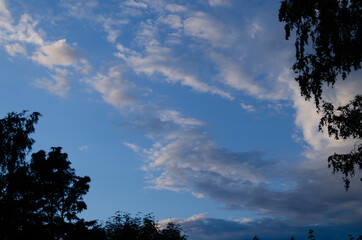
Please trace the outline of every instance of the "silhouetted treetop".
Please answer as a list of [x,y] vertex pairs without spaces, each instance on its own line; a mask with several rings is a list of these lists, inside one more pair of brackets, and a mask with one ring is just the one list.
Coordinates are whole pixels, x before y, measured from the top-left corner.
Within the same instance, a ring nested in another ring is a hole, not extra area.
[[[291,35],[291,31],[295,29],[296,37],[295,45],[296,53],[296,60],[292,68],[297,75],[296,80],[299,84],[302,96],[308,101],[313,96],[317,109],[323,113],[319,126],[320,132],[325,127],[330,135],[337,139],[355,138],[361,140],[362,99],[361,95],[357,95],[351,102],[343,106],[336,107],[322,98],[323,85],[332,86],[339,78],[346,79],[352,70],[357,70],[361,68],[362,50],[362,32],[361,28],[362,10],[362,0],[282,0],[279,12],[279,20],[285,23],[285,36],[287,41]],[[335,153],[328,158],[328,166],[333,168],[333,173],[342,172],[346,190],[350,187],[350,178],[355,175],[355,166],[362,170],[362,144],[358,143],[349,154],[339,154]]]
[[289,39],[292,30],[296,29],[296,61],[293,66],[293,69],[297,75],[296,79],[298,82],[301,90],[301,94],[308,100],[314,95],[316,106],[319,107],[322,91],[322,84],[333,85],[340,75],[344,80],[352,70],[356,70],[361,68],[362,49],[361,34],[361,18],[362,1],[358,0],[282,0],[279,12],[279,20],[285,23],[285,38]]

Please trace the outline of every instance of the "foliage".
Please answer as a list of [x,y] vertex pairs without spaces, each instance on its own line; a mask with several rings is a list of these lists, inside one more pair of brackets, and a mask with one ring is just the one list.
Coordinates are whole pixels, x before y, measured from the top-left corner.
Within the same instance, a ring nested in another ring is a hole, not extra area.
[[[336,139],[346,139],[350,137],[361,139],[362,137],[362,95],[357,95],[354,100],[344,106],[340,106],[336,108],[331,103],[323,103],[323,116],[320,121],[319,128],[321,131],[323,126],[327,127],[328,134]],[[343,180],[345,183],[345,188],[349,190],[350,182],[350,178],[355,175],[354,169],[356,164],[361,171],[362,167],[362,144],[358,143],[350,153],[346,154],[339,154],[335,153],[328,158],[329,167],[333,167],[333,172],[341,172],[343,175]]]
[[83,200],[83,196],[88,192],[90,179],[88,176],[83,177],[77,176],[66,153],[62,153],[62,147],[53,147],[49,153],[41,150],[31,155],[31,161],[26,161],[26,156],[30,153],[34,141],[29,135],[35,131],[34,125],[38,122],[40,113],[33,113],[28,116],[26,111],[19,113],[10,113],[4,118],[0,120],[0,239],[9,240],[35,239],[42,240],[56,239],[69,240],[119,240],[123,239],[132,240],[185,240],[186,236],[182,234],[179,226],[170,222],[164,227],[160,227],[154,220],[153,216],[147,215],[142,219],[138,217],[133,218],[128,214],[118,214],[110,219],[105,226],[100,225],[95,221],[85,221],[76,215],[86,209],[86,204]]
[[[279,20],[285,23],[285,36],[288,41],[292,30],[296,29],[296,39],[295,43],[296,53],[296,60],[292,68],[297,75],[296,80],[299,84],[302,96],[307,100],[314,96],[316,106],[319,112],[322,104],[322,116],[319,126],[321,132],[325,126],[329,134],[337,139],[355,138],[361,140],[361,126],[362,112],[361,95],[357,95],[354,100],[344,106],[335,107],[330,103],[322,99],[322,89],[324,85],[333,86],[339,77],[345,80],[352,70],[357,70],[361,68],[362,50],[362,28],[361,24],[362,12],[362,1],[358,0],[282,0],[279,12]],[[354,176],[354,169],[356,164],[361,170],[362,162],[362,145],[360,144],[348,154],[334,154],[328,158],[329,167],[333,167],[333,172],[342,172],[346,190],[348,190],[350,183],[350,178]]]
[[165,226],[161,226],[155,222],[154,217],[150,214],[145,216],[141,218],[137,216],[133,218],[127,213],[123,213],[117,212],[115,216],[111,217],[106,223],[105,228],[107,239],[112,240],[120,240],[124,239],[131,240],[186,240],[186,236],[182,232],[181,228],[176,224],[170,222]]
[[361,14],[362,2],[358,0],[283,0],[279,12],[279,20],[286,23],[285,25],[286,39],[289,39],[292,30],[296,28],[296,62],[293,66],[293,70],[298,74],[297,80],[300,86],[302,96],[309,100],[313,96],[318,107],[321,99],[322,87],[325,82],[328,85],[333,85],[339,75],[344,80],[352,70],[356,70],[361,68],[362,47],[361,38]]
[[90,178],[77,176],[67,160],[67,154],[61,152],[61,148],[53,148],[48,155],[42,150],[32,155],[32,159],[31,163],[27,162],[25,158],[32,148],[34,141],[29,135],[35,131],[34,125],[38,122],[40,113],[33,113],[27,116],[27,111],[19,113],[9,113],[4,119],[0,119],[0,213],[0,239],[23,239],[27,238],[42,239],[63,239],[74,220],[79,220],[76,214],[87,208],[81,197],[88,192]]

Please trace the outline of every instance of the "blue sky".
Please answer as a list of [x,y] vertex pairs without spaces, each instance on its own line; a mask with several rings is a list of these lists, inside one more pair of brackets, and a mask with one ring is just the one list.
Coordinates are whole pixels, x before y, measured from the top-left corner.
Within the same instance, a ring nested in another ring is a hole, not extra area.
[[[362,234],[358,227],[362,225],[362,197],[359,171],[349,191],[345,191],[339,175],[332,175],[325,159],[334,152],[348,152],[354,145],[353,140],[337,141],[318,131],[319,117],[313,104],[302,99],[290,68],[294,58],[294,42],[284,40],[283,26],[277,19],[279,1],[209,0],[180,1],[166,0],[57,0],[0,0],[0,68],[2,75],[0,83],[0,112],[2,116],[11,111],[38,111],[43,115],[36,129],[34,151],[41,149],[49,150],[53,146],[62,146],[78,175],[89,175],[92,179],[90,193],[85,197],[89,209],[80,215],[87,219],[105,220],[118,210],[136,214],[153,212],[161,223],[171,218],[182,225],[190,239],[250,239],[256,234],[262,239],[288,239],[293,235],[305,240],[309,227],[316,230],[318,239],[347,239],[348,234]],[[333,89],[324,89],[324,97],[336,104],[346,103],[362,90],[360,84],[361,72],[355,72],[344,82],[338,82]]]

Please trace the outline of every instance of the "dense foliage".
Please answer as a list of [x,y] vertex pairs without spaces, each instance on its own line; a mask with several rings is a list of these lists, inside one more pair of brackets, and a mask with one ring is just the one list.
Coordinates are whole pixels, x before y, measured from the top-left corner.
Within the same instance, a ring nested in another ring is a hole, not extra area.
[[[279,12],[279,20],[285,23],[285,31],[287,41],[291,35],[291,31],[295,29],[296,35],[295,47],[296,51],[296,61],[292,68],[297,75],[295,80],[299,83],[301,94],[307,101],[314,97],[317,109],[322,112],[322,118],[319,125],[321,132],[325,126],[330,136],[344,139],[353,138],[361,140],[362,96],[358,95],[347,105],[335,107],[322,97],[323,85],[332,86],[340,78],[345,80],[352,70],[361,69],[362,49],[362,31],[361,27],[362,11],[362,1],[358,0],[282,0]],[[350,177],[354,177],[355,165],[362,169],[362,145],[360,142],[349,154],[334,154],[328,158],[329,166],[333,168],[333,172],[342,172],[345,188],[349,189]]]

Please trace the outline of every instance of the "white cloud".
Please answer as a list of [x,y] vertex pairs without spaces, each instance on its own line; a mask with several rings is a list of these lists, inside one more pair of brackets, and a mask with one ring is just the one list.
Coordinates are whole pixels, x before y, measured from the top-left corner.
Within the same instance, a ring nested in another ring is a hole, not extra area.
[[254,21],[250,27],[250,36],[253,40],[263,29],[260,24],[256,21]]
[[210,42],[213,46],[218,47],[229,47],[230,45],[235,39],[234,35],[226,30],[226,26],[221,23],[211,16],[205,13],[201,12],[197,12],[191,17],[187,18],[184,22],[184,30],[185,34]]
[[61,97],[65,97],[70,88],[67,78],[68,72],[67,70],[63,69],[55,68],[55,73],[51,75],[52,79],[44,78],[35,80],[34,85],[39,88],[44,89],[52,93]]
[[75,65],[74,66],[77,71],[83,74],[87,74],[92,70],[92,66],[85,58],[81,58],[77,64]]
[[198,191],[198,186],[207,183],[212,185],[214,184],[220,187],[225,184],[230,187],[234,186],[247,184],[251,185],[263,182],[264,177],[255,169],[255,166],[263,162],[260,158],[261,152],[239,153],[234,153],[230,152],[225,149],[220,149],[211,141],[207,135],[183,128],[178,132],[173,132],[166,135],[164,140],[156,142],[152,148],[143,150],[146,155],[148,163],[143,169],[149,172],[156,171],[161,171],[160,175],[155,177],[152,181],[154,189],[164,189],[181,190],[188,189],[198,194],[203,194],[208,197],[207,192]]
[[107,40],[112,43],[115,43],[118,37],[120,36],[122,27],[123,25],[128,23],[129,22],[125,19],[121,19],[117,20],[109,17],[107,18],[100,16],[98,18],[97,16],[97,21],[101,22],[103,25],[104,30],[107,34]]
[[35,52],[31,58],[33,60],[37,62],[50,68],[53,68],[53,66],[69,66],[75,63],[78,59],[78,57],[75,51],[67,44],[66,43],[66,39],[61,39],[51,44],[47,45],[41,47],[39,51]]
[[135,85],[131,82],[129,82],[123,79],[121,71],[116,67],[111,67],[109,70],[107,76],[99,73],[94,77],[90,79],[87,79],[88,84],[92,85],[92,88],[101,93],[104,101],[110,104],[119,109],[124,106],[129,106],[135,104],[138,100],[138,96],[137,98],[138,91]]
[[253,106],[252,105],[248,105],[241,102],[240,105],[242,108],[248,112],[255,112],[255,110]]
[[27,54],[26,49],[18,43],[14,43],[16,44],[11,44],[5,45],[5,49],[9,55],[14,57],[19,54],[22,55],[26,56]]
[[10,29],[11,27],[11,15],[6,6],[5,1],[6,0],[0,0],[0,27],[6,29]]
[[146,8],[148,7],[146,3],[142,2],[137,2],[134,0],[127,0],[124,4],[128,6],[130,6],[138,8]]
[[84,152],[88,152],[89,146],[88,145],[84,145],[80,147],[79,146],[79,150]]
[[165,7],[165,9],[171,12],[184,12],[188,9],[186,7],[181,5],[175,4],[167,4]]
[[231,4],[230,0],[208,0],[209,5],[213,7],[224,6],[230,6]]
[[240,66],[242,64],[237,62],[233,59],[229,59],[221,55],[214,54],[213,58],[217,61],[219,65],[218,67],[220,72],[219,76],[221,81],[225,84],[237,90],[241,91],[245,91],[249,94],[253,96],[260,97],[264,95],[266,91],[263,87],[253,82],[251,77],[246,74]]
[[62,5],[68,9],[68,13],[72,16],[76,18],[88,18],[92,16],[93,16],[92,11],[99,5],[98,1],[94,0],[81,0],[77,1],[71,0],[62,0],[61,3]]
[[39,22],[33,20],[28,14],[23,14],[20,19],[18,25],[14,25],[13,20],[10,13],[6,7],[5,2],[1,0],[0,19],[0,42],[11,43],[16,42],[20,43],[20,42],[32,44],[37,45],[42,45],[44,42],[40,34],[36,32],[35,28]]
[[195,90],[201,92],[210,92],[208,93],[219,95],[227,99],[232,100],[233,98],[230,94],[213,86],[211,86],[203,82],[197,80],[196,76],[193,75],[186,72],[182,69],[177,68],[177,63],[179,60],[171,55],[171,48],[162,47],[158,46],[158,43],[151,42],[147,47],[146,52],[147,56],[143,57],[139,54],[134,54],[127,56],[123,53],[117,56],[122,57],[132,67],[136,73],[144,73],[150,76],[156,73],[160,73],[164,75],[167,81],[173,83],[179,82],[183,85],[192,87]]
[[170,121],[174,122],[179,125],[184,126],[189,126],[187,125],[195,126],[199,126],[204,125],[204,122],[201,121],[196,119],[190,118],[183,118],[179,112],[172,110],[162,110],[159,112],[160,118],[160,120],[164,122],[165,121]]
[[165,24],[168,24],[171,28],[178,29],[182,28],[183,26],[182,20],[180,16],[172,14],[168,15],[167,15],[159,19],[159,21]]

